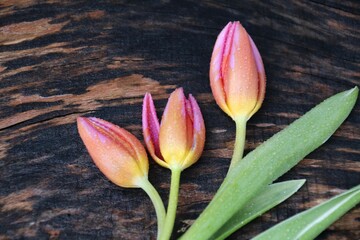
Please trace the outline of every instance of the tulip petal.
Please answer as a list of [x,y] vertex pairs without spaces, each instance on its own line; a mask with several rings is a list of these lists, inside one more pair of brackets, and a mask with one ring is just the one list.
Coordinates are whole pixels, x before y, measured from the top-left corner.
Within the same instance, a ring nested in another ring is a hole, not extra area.
[[170,95],[169,99],[164,111],[161,122],[160,129],[159,139],[160,145],[160,150],[165,161],[171,166],[179,165],[179,161],[183,161],[182,160],[187,152],[187,118],[185,98],[182,88],[178,88]]
[[250,114],[249,113],[249,118],[255,113],[258,111],[261,106],[265,96],[266,82],[265,70],[264,67],[262,59],[257,47],[251,37],[249,35],[249,38],[253,53],[257,67],[259,80],[258,85],[259,83],[258,90],[258,95],[257,99],[258,99],[254,108]]
[[146,93],[143,102],[142,119],[144,140],[148,150],[153,159],[160,165],[164,167],[168,168],[168,164],[164,161],[162,155],[160,151],[159,140],[159,136],[160,126],[159,121],[157,117],[155,108],[154,103],[152,97],[150,93]]
[[224,82],[227,104],[231,112],[235,115],[242,115],[247,114],[255,107],[258,93],[258,86],[257,88],[258,81],[253,81],[258,76],[255,60],[248,35],[246,31],[239,22],[235,22],[234,36],[233,36],[231,48],[227,62],[226,72],[224,72],[224,78],[228,80]]
[[187,145],[186,149],[187,151],[191,149],[193,142],[193,112],[192,108],[191,103],[189,100],[185,99],[186,113],[186,125],[187,141]]
[[222,82],[225,93],[225,101],[227,101],[227,94],[226,87],[228,84],[229,79],[227,77],[226,79],[226,74],[229,68],[229,62],[232,56],[231,53],[232,53],[234,36],[236,32],[236,27],[237,27],[235,23],[232,23],[232,24],[227,35],[227,37],[225,43],[225,47],[222,55],[221,70],[221,74]]
[[182,168],[184,169],[190,166],[196,162],[200,157],[202,153],[204,147],[205,139],[205,127],[204,120],[199,107],[194,97],[190,94],[189,96],[189,100],[188,101],[190,106],[191,112],[190,116],[192,116],[193,129],[192,144],[188,154],[184,160]]
[[228,36],[233,24],[229,22],[219,35],[216,41],[212,55],[209,74],[210,78],[210,83],[213,94],[216,102],[222,110],[230,116],[232,115],[226,103],[226,98],[225,91],[223,85],[223,80],[224,82],[222,70],[225,66],[222,64],[224,56],[224,52],[228,44],[229,46]]
[[141,178],[147,177],[148,171],[148,161],[144,147],[141,144],[136,138],[125,130],[120,128],[115,125],[100,119],[79,117],[77,121],[79,133],[84,143],[94,162],[103,174],[110,180],[117,185],[124,187],[138,187],[137,181]]

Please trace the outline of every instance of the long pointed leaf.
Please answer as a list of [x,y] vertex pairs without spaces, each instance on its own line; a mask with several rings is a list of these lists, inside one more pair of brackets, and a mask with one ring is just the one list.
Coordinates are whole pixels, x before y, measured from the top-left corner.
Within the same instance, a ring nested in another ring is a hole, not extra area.
[[[197,240],[209,239],[226,222],[269,184],[285,173],[295,165],[308,154],[325,142],[348,116],[356,101],[358,93],[358,87],[342,92],[331,97],[318,105],[280,132],[275,135],[251,152],[243,159],[237,163],[229,173],[213,199],[204,211],[189,229],[182,237],[182,239]],[[239,194],[243,196],[240,200],[238,198]]]
[[291,239],[312,240],[334,222],[357,204],[360,202],[360,184],[357,187],[353,188],[342,194],[332,198],[329,200],[321,204],[294,216],[278,224],[252,239],[254,240],[262,240],[285,239]]
[[268,185],[266,189],[249,202],[243,209],[238,212],[227,221],[211,239],[215,239],[220,240],[224,239],[240,228],[248,223],[265,212],[279,204],[284,201],[298,191],[301,186],[305,183],[305,180],[291,180]]

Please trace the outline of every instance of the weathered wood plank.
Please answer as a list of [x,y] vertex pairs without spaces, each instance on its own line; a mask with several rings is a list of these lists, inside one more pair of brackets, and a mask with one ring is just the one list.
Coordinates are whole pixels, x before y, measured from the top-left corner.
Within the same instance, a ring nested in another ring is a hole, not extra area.
[[[246,152],[250,151],[321,101],[333,94],[360,84],[360,3],[356,1],[240,1],[236,3],[213,1],[116,1],[91,2],[87,1],[61,1],[5,0],[0,2],[0,239],[154,239],[156,235],[156,218],[147,196],[139,190],[120,189],[106,180],[93,164],[77,133],[75,122],[77,116],[84,115],[101,117],[124,127],[141,139],[141,103],[144,92],[151,92],[161,112],[170,91],[180,86],[197,98],[204,115],[207,131],[207,140],[203,156],[198,163],[183,173],[174,238],[178,237],[198,215],[211,199],[226,173],[235,135],[235,125],[217,107],[212,97],[208,81],[208,70],[211,51],[217,35],[229,20],[240,20],[254,39],[262,55],[266,69],[268,85],[266,99],[261,109],[249,122]],[[307,184],[292,198],[231,236],[230,239],[248,239],[279,221],[353,186],[360,183],[360,107],[358,103],[347,120],[327,143],[310,155],[281,179],[307,178]],[[324,232],[318,239],[360,239],[359,209],[357,207]],[[167,199],[170,173],[151,162],[150,178],[163,198]]]

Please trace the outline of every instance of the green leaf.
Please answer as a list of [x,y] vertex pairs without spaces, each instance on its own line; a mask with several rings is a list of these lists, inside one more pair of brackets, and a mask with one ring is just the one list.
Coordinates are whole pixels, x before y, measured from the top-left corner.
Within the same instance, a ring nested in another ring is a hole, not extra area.
[[[325,142],[348,116],[356,101],[358,93],[358,87],[337,94],[329,98],[308,112],[303,116],[259,146],[240,161],[234,165],[211,202],[200,216],[182,237],[182,239],[197,240],[209,239],[237,212],[241,209],[267,186],[294,166],[308,154]],[[242,196],[241,200],[238,196]]]
[[358,186],[349,190],[342,194],[332,198],[329,200],[319,205],[309,209],[290,218],[278,224],[252,239],[255,240],[291,239],[312,240],[334,222],[357,204],[360,202],[360,184]]
[[250,201],[243,209],[238,212],[227,221],[219,230],[215,235],[210,238],[220,240],[224,239],[237,230],[265,212],[282,202],[298,191],[298,190],[305,182],[305,180],[291,180],[289,181],[281,182],[269,185],[266,189]]

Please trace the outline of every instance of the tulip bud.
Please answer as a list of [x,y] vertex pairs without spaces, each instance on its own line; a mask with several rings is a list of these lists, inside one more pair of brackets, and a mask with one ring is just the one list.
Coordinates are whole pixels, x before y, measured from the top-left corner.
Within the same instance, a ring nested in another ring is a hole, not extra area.
[[245,117],[248,119],[259,109],[263,101],[265,93],[265,72],[262,60],[259,52],[254,42],[240,23],[239,21],[234,22],[229,22],[219,35],[217,39],[213,50],[210,67],[210,81],[211,87],[215,100],[222,110],[235,120],[238,117]]
[[199,107],[194,97],[190,94],[188,99],[185,98],[182,88],[177,88],[170,96],[162,117],[161,126],[159,123],[151,95],[147,93],[144,98],[142,119],[143,123],[143,133],[146,145],[149,152],[155,161],[162,166],[170,169],[175,168],[185,169],[190,166],[198,160],[204,148],[205,136],[205,130],[204,121]]
[[147,179],[149,166],[146,152],[140,141],[134,136],[126,130],[106,121],[92,117],[88,118],[80,117],[77,120],[79,134],[95,164],[108,179],[117,185],[123,187],[134,188],[139,186],[144,178]]

